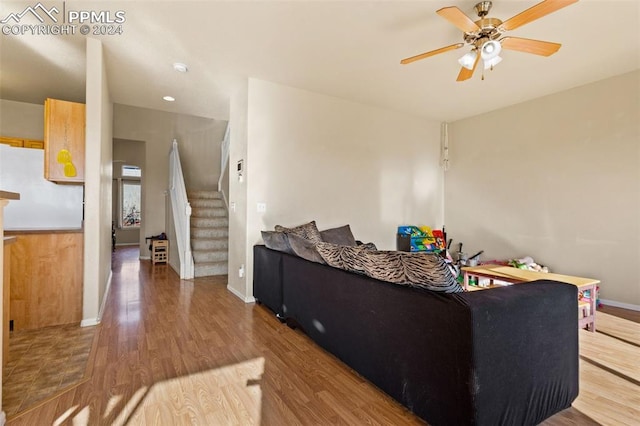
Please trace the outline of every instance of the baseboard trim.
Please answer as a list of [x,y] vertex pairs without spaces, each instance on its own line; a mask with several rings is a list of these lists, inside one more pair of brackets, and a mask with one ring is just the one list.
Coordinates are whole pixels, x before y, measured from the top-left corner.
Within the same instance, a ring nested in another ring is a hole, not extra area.
[[109,294],[112,281],[113,274],[111,270],[110,269],[105,291],[103,295],[103,299],[100,307],[97,319],[98,323],[100,322],[103,315],[108,295]]
[[600,299],[600,301],[603,305],[608,306],[615,307],[632,310],[636,311],[640,311],[640,305],[637,305],[620,302],[614,301],[612,300]]
[[98,325],[101,322],[97,319],[99,318],[92,318],[90,319],[83,319],[80,324],[81,327],[86,327]]
[[139,260],[150,260],[150,256],[139,256]]
[[4,411],[0,411],[0,426],[4,426],[6,422],[6,415]]
[[134,242],[130,243],[116,243],[116,248],[119,247],[135,246],[139,246],[141,244],[138,242]]
[[240,292],[228,285],[227,284],[227,289],[233,294],[237,297],[244,301],[246,303],[254,303],[256,299],[252,296],[248,297],[246,297],[240,293]]
[[85,327],[94,326],[100,324],[104,311],[106,303],[107,298],[110,291],[111,284],[113,275],[112,271],[109,271],[109,275],[108,277],[105,291],[103,295],[103,299],[99,311],[97,318],[82,319],[80,325],[81,327]]

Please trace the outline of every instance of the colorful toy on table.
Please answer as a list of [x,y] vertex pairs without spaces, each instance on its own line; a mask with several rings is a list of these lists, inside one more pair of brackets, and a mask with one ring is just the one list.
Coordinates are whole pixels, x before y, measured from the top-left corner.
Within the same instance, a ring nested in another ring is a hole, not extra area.
[[531,271],[549,273],[549,268],[545,266],[536,263],[531,256],[526,256],[520,259],[513,259],[509,260],[508,265],[520,269],[527,270]]
[[399,226],[397,232],[399,238],[403,240],[408,238],[409,242],[408,251],[415,252],[420,252],[424,251],[433,252],[438,252],[445,248],[444,237],[442,231],[434,230],[427,226]]
[[[578,298],[581,301],[590,302],[591,300],[592,295],[591,294],[591,290],[585,290],[583,291],[579,291]],[[598,308],[602,306],[599,297],[599,286],[596,286],[596,295],[595,304]]]

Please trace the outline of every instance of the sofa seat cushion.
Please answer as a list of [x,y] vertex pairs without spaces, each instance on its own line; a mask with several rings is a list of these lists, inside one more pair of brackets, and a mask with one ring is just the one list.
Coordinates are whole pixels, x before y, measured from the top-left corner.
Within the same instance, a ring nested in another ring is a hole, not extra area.
[[457,293],[463,290],[443,258],[436,254],[389,251],[368,250],[360,246],[354,247],[343,246],[327,243],[318,243],[315,248],[328,265],[352,272],[360,273],[379,280],[392,283],[427,289],[433,291],[449,293]]

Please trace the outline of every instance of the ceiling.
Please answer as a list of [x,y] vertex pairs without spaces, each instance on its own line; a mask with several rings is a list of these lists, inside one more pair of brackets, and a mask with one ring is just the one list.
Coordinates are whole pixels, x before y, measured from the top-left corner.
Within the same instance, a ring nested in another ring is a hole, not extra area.
[[[116,103],[227,120],[230,97],[242,79],[253,77],[367,104],[388,108],[441,121],[453,121],[624,73],[640,68],[640,0],[583,0],[508,33],[515,36],[563,43],[560,51],[547,57],[503,50],[503,61],[482,80],[480,69],[469,82],[455,82],[460,67],[456,59],[468,51],[466,47],[402,66],[399,59],[463,41],[461,31],[435,13],[438,8],[454,5],[473,18],[475,0],[413,1],[190,1],[83,2],[41,0],[44,6],[80,10],[126,12],[121,35],[94,36],[103,42],[111,99]],[[41,104],[46,97],[84,101],[85,36],[77,35],[0,35],[0,98]],[[536,4],[537,0],[495,0],[489,16],[504,20]],[[0,19],[35,5],[37,1],[1,1]],[[190,69],[185,75],[172,70],[173,62],[185,62]],[[163,95],[173,95],[177,100],[171,104],[162,100]]]

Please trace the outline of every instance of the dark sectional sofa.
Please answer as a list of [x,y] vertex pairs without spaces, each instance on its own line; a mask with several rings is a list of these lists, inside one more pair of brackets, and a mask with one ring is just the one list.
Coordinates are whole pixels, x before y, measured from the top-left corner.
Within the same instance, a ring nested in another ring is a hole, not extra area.
[[254,249],[254,297],[275,312],[281,320],[300,328],[313,340],[431,425],[533,425],[570,406],[578,394],[578,324],[576,287],[558,282],[544,281],[468,293],[445,294],[388,283],[314,262],[258,245]]

